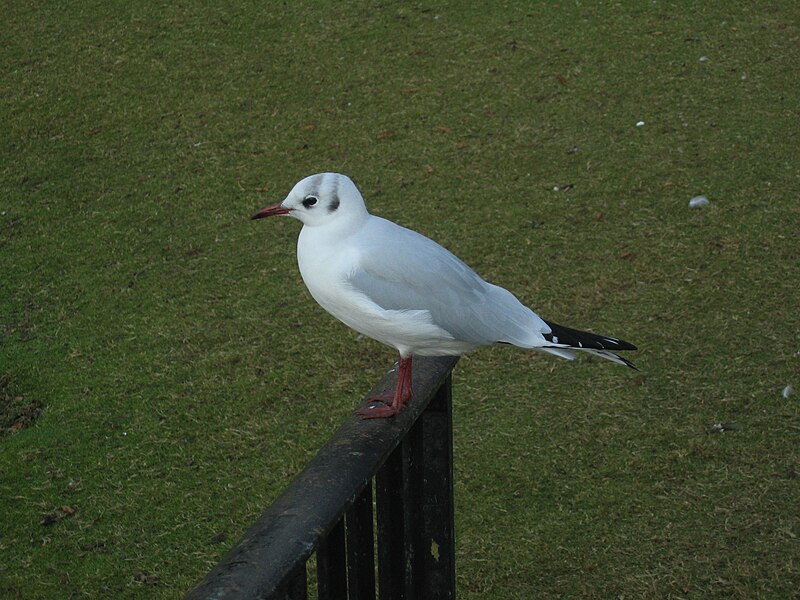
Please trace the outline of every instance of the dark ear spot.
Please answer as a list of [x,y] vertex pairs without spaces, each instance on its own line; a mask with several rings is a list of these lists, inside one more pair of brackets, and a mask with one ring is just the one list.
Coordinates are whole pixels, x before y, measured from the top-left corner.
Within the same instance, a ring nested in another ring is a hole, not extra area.
[[340,202],[338,195],[337,196],[336,195],[330,204],[329,203],[328,209],[329,213],[331,213],[338,209]]

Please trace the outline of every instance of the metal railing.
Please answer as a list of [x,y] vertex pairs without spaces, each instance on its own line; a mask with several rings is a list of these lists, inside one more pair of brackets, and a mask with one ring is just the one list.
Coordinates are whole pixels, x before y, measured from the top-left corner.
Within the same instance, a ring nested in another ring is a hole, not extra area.
[[[227,600],[239,599],[296,600],[308,598],[307,561],[315,552],[317,596],[320,600],[418,600],[451,599],[455,597],[451,376],[458,357],[414,358],[413,397],[400,414],[390,419],[363,420],[354,415],[347,419],[305,468],[186,599]],[[371,396],[393,390],[396,376],[389,372],[372,390]],[[373,515],[373,481],[376,511]]]

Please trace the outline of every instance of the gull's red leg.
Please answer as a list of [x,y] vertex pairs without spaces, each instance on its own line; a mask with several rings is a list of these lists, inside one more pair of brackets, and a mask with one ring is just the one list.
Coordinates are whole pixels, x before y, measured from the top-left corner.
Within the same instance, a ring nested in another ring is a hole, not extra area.
[[[413,356],[410,356],[404,359],[400,357],[400,363],[404,365],[403,374],[403,387],[398,408],[399,411],[412,397],[412,362]],[[399,371],[398,378],[400,375]]]
[[[397,383],[390,404],[385,406],[373,407],[362,407],[355,412],[364,419],[379,418],[385,418],[393,416],[399,412],[412,395],[412,356],[405,358],[401,356],[399,360],[397,375]],[[386,402],[387,398],[383,395],[378,397],[370,398],[370,402],[377,401],[382,402]]]
[[[388,405],[392,405],[402,390],[404,390],[407,384],[406,379],[403,375],[405,368],[404,363],[406,359],[400,358],[398,361],[397,378],[397,382],[394,390],[381,393],[370,397],[365,401],[369,403],[379,402]],[[404,398],[404,402],[411,398],[410,389],[406,395],[400,394]]]

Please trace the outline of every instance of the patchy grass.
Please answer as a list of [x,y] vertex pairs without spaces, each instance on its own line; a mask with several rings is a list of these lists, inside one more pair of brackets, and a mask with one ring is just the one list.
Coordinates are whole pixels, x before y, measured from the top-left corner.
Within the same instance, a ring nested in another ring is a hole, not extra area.
[[[454,250],[489,280],[508,287],[548,319],[629,339],[640,346],[638,374],[590,359],[571,363],[497,347],[461,360],[455,376],[456,487],[460,598],[599,597],[789,597],[800,585],[798,403],[779,392],[798,378],[798,233],[800,226],[796,60],[800,11],[793,3],[658,3],[506,3],[502,6],[336,4],[151,6],[114,2],[6,6],[0,134],[0,369],[14,385],[13,398],[36,399],[42,409],[36,422],[0,439],[0,596],[174,598],[197,582],[305,463],[392,360],[392,353],[334,323],[305,293],[294,263],[295,222],[250,223],[251,211],[281,198],[300,177],[326,169],[347,172],[359,184],[374,212],[424,232]],[[688,199],[703,192],[712,202],[706,209],[688,210]],[[715,422],[736,428],[715,434]]]
[[31,426],[38,417],[41,411],[41,404],[35,400],[28,399],[13,388],[12,383],[9,376],[0,376],[0,436],[13,434],[25,427]]

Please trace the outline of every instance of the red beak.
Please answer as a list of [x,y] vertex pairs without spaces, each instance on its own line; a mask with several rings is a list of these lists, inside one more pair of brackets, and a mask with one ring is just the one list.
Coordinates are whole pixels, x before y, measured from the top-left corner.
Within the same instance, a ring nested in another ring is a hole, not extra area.
[[267,207],[263,209],[252,215],[251,219],[258,219],[278,215],[284,215],[289,214],[291,210],[284,207],[280,204],[276,204]]

